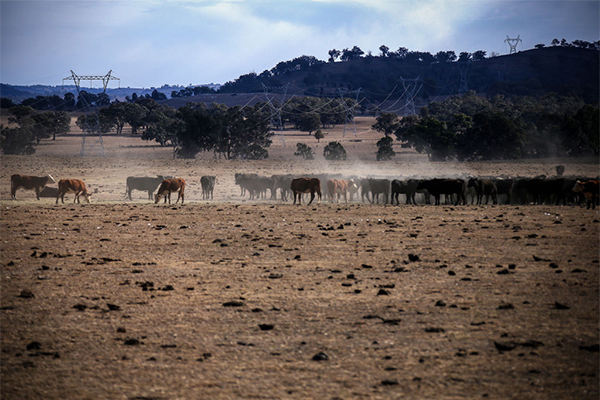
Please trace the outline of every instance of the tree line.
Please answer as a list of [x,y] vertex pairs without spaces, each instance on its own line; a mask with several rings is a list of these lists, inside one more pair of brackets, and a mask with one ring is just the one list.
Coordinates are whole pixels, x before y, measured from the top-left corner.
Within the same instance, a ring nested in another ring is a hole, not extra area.
[[[600,152],[600,126],[598,106],[586,104],[578,98],[553,95],[537,98],[524,96],[511,99],[498,95],[490,99],[479,97],[474,91],[462,96],[454,96],[440,102],[430,103],[428,107],[421,108],[420,113],[400,119],[396,114],[381,113],[372,128],[384,134],[384,138],[390,138],[394,136],[406,146],[412,146],[419,152],[427,154],[430,160],[435,161],[454,159],[461,161],[552,157],[557,156],[598,156]],[[378,158],[390,159],[391,140],[378,142]]]

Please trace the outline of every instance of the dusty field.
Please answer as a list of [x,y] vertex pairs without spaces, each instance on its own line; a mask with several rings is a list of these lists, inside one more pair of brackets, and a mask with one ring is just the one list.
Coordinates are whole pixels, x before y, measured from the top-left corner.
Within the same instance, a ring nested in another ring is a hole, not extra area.
[[[3,399],[232,399],[243,398],[304,399],[396,398],[597,399],[599,395],[599,212],[572,206],[402,206],[325,203],[308,207],[263,200],[254,203],[242,198],[233,180],[234,172],[279,173],[335,172],[395,176],[456,174],[523,175],[553,174],[555,163],[426,163],[422,156],[406,153],[393,163],[372,162],[373,141],[366,132],[346,163],[330,164],[319,159],[311,165],[291,157],[289,146],[273,145],[271,161],[257,162],[214,160],[172,160],[170,150],[146,145],[138,139],[105,138],[107,158],[78,158],[81,139],[59,138],[60,143],[43,143],[35,157],[3,157],[0,176],[1,234],[1,393]],[[83,178],[94,192],[92,205],[54,204],[53,198],[36,201],[33,192],[18,191],[18,201],[10,201],[9,176],[15,172],[39,175],[50,172],[56,178]],[[179,175],[189,182],[185,205],[150,205],[143,192],[134,192],[134,202],[123,201],[126,175]],[[208,174],[218,176],[214,202],[201,201],[199,177]],[[598,164],[566,164],[568,174],[597,175]]]

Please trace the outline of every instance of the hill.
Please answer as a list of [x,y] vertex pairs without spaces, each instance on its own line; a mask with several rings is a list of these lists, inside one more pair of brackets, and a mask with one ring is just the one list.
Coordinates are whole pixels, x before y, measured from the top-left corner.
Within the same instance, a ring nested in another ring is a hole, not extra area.
[[[218,94],[204,94],[185,98],[169,99],[164,102],[176,108],[189,102],[221,103],[229,106],[249,104],[267,100],[266,90],[270,98],[284,99],[292,96],[316,96],[337,97],[342,95],[354,97],[358,89],[363,111],[375,108],[404,115],[407,101],[414,93],[415,108],[470,90],[489,97],[498,94],[510,96],[517,95],[541,96],[551,93],[579,96],[587,103],[596,103],[600,100],[599,51],[574,47],[553,46],[544,48],[523,51],[518,53],[465,62],[431,62],[432,57],[428,52],[429,57],[399,57],[367,56],[339,62],[325,62],[309,56],[303,56],[290,61],[281,62],[274,68],[261,74],[251,73],[243,75],[221,86]],[[0,96],[19,102],[29,97],[58,95],[62,97],[67,92],[75,93],[74,86],[17,86],[2,84],[0,88]],[[123,100],[134,93],[141,96],[151,93],[154,88],[128,88],[107,89],[108,98]],[[181,88],[166,85],[156,90],[170,97],[172,90]],[[85,89],[92,93],[98,93],[102,89]]]
[[241,93],[262,92],[262,85],[273,87],[287,86],[287,93],[317,96],[339,96],[340,90],[349,91],[360,89],[363,96],[371,103],[379,103],[387,98],[395,101],[410,89],[411,80],[418,79],[418,91],[415,102],[425,104],[447,96],[470,90],[489,96],[497,94],[539,96],[550,93],[579,96],[589,103],[596,103],[599,98],[599,52],[595,50],[555,46],[466,62],[429,62],[397,58],[368,56],[342,62],[321,63],[279,71],[275,68],[259,75],[252,73],[225,84],[221,89],[221,93]]

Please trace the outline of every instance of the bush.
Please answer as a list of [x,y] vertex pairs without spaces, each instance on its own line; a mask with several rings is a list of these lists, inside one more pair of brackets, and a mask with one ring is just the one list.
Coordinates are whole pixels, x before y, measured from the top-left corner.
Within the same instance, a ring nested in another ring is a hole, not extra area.
[[340,160],[346,160],[347,155],[345,150],[343,146],[340,142],[329,142],[328,146],[325,146],[323,155],[326,160],[331,160],[335,161]]
[[296,156],[301,156],[306,160],[310,160],[314,159],[312,148],[307,145],[303,143],[297,143],[297,146],[296,144],[297,149],[295,153],[293,154]]

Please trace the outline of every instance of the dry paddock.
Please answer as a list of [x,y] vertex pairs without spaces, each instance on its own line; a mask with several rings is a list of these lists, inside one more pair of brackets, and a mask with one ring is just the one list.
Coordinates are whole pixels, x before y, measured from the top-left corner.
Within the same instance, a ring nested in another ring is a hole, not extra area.
[[[291,171],[344,173],[376,170],[387,177],[426,171],[431,176],[456,172],[532,176],[553,173],[554,163],[512,163],[453,164],[419,162],[310,164],[288,159],[259,162],[131,158],[3,157],[0,180],[1,230],[1,393],[3,399],[316,399],[387,398],[598,399],[599,394],[599,212],[575,206],[397,206],[354,203],[299,206],[266,200],[253,203],[241,198],[232,178],[235,172],[252,172],[267,175]],[[94,192],[91,205],[54,205],[54,199],[35,200],[33,192],[18,191],[18,201],[9,200],[9,176],[14,172],[84,179]],[[123,200],[126,176],[162,173],[183,177],[190,183],[185,205],[153,205],[139,191],[132,202]],[[199,177],[216,174],[215,202],[201,201]],[[568,164],[566,174],[597,175],[597,165]]]

